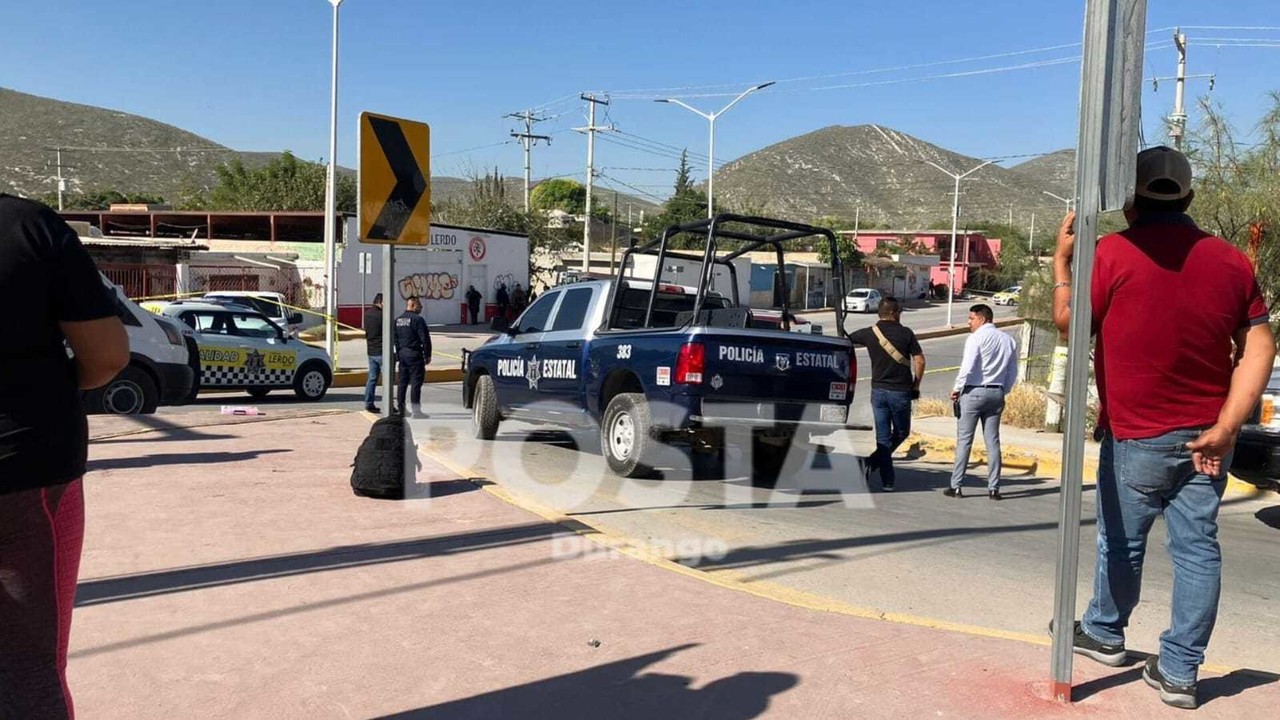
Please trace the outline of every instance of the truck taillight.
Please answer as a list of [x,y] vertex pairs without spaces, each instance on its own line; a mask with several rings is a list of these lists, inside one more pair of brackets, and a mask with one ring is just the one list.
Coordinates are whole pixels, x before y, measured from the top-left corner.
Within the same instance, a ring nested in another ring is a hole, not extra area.
[[691,342],[683,345],[680,350],[675,370],[675,383],[680,384],[701,384],[703,380],[703,375],[705,363],[705,347],[701,343]]

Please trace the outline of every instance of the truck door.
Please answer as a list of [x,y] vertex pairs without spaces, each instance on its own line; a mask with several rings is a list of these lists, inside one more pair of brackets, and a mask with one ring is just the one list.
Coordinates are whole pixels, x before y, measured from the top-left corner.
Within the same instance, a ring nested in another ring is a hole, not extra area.
[[580,393],[584,376],[586,322],[595,290],[594,286],[572,288],[565,290],[548,329],[543,335],[539,354],[540,376],[537,392],[539,414],[555,421],[577,424],[585,418],[584,403]]
[[562,292],[550,292],[538,298],[512,325],[512,341],[499,346],[496,356],[495,380],[499,404],[505,410],[525,410],[532,404],[541,381],[541,342],[545,331],[549,325],[554,308]]

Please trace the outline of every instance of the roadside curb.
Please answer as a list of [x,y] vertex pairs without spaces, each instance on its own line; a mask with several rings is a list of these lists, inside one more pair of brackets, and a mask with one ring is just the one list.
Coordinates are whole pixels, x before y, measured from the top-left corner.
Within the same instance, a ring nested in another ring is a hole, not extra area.
[[[339,371],[334,373],[331,387],[346,388],[363,387],[367,384],[368,376],[368,370],[353,370],[351,371]],[[424,375],[424,383],[440,383],[461,381],[464,376],[461,368],[437,369],[436,370],[428,369]]]
[[[917,340],[926,340],[965,334],[970,332],[967,326],[958,326],[960,327],[938,329],[936,330],[927,330],[916,334]],[[1009,327],[1020,325],[1025,322],[1023,318],[1007,318],[994,321],[993,325],[1000,328]]]
[[[1052,478],[1060,478],[1063,469],[1059,454],[1006,445],[1002,441],[1002,460],[1005,467],[1024,469]],[[935,455],[934,460],[940,462],[955,463],[956,439],[925,433],[913,432],[905,443],[917,443],[925,452],[927,457],[931,454]],[[1229,474],[1224,498],[1239,499],[1255,498],[1264,494],[1265,490]],[[1098,462],[1087,457],[1084,463],[1084,479],[1086,487],[1097,482]],[[985,449],[975,446],[971,450],[970,464],[986,464],[988,457]]]

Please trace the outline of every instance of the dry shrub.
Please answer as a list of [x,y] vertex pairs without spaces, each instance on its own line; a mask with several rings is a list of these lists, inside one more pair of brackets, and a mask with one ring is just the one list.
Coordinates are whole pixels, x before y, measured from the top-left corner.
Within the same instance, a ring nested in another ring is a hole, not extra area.
[[[1001,423],[1012,427],[1040,429],[1044,426],[1046,407],[1046,400],[1043,391],[1031,385],[1017,384],[1005,399],[1005,408]],[[914,415],[919,416],[936,416],[949,417],[954,415],[950,398],[921,397],[916,403]]]

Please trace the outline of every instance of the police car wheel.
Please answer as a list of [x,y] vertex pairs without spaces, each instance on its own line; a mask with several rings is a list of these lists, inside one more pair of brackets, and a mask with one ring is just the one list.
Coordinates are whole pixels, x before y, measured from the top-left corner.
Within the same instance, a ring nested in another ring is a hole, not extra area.
[[650,475],[653,469],[643,462],[649,453],[652,443],[650,410],[643,394],[635,393],[623,393],[614,397],[608,405],[601,426],[601,449],[606,461],[614,472],[624,477],[632,478]]
[[267,397],[270,392],[270,388],[251,388],[246,391],[253,399],[261,399]]
[[309,401],[320,401],[325,395],[330,383],[330,378],[325,368],[318,363],[310,363],[305,365],[295,374],[293,386],[296,395],[301,399]]
[[476,380],[472,406],[472,425],[474,437],[483,440],[492,440],[496,435],[500,419],[498,411],[496,393],[493,378],[487,375],[481,375]]
[[92,410],[107,414],[133,415],[154,413],[159,403],[159,395],[155,382],[147,372],[131,364],[125,368],[109,383],[95,394]]

